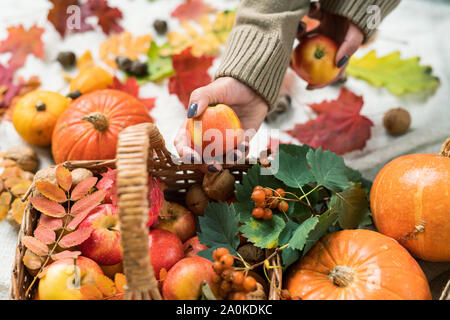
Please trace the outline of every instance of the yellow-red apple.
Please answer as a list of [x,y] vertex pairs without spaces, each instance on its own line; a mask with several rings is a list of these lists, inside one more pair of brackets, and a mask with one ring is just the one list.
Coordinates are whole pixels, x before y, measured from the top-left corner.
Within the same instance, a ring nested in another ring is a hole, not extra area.
[[169,231],[173,233],[183,242],[194,236],[196,233],[197,224],[196,226],[195,216],[187,209],[181,205],[176,203],[170,202],[165,201],[158,218],[158,223],[156,229]]
[[168,270],[180,260],[184,257],[183,245],[180,239],[174,234],[168,231],[164,230],[159,230],[155,229],[150,231],[149,236],[149,249],[151,264],[154,270],[155,275],[158,280],[162,268]]
[[46,267],[43,277],[39,280],[38,293],[39,300],[83,300],[83,296],[80,291],[80,288],[85,285],[95,285],[96,279],[98,275],[102,275],[103,273],[99,265],[94,261],[88,258],[79,255],[74,262],[74,258],[69,258],[58,260]]
[[89,238],[78,246],[83,255],[90,258],[102,265],[114,265],[122,261],[122,250],[120,244],[119,218],[117,208],[110,204],[105,204],[99,206],[92,211],[89,215],[79,226],[80,229],[85,228],[92,228],[93,230]]

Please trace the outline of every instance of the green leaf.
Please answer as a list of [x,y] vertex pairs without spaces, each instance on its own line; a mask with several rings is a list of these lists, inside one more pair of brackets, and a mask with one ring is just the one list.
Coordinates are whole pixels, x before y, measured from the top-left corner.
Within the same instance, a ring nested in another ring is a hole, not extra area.
[[[279,158],[278,156],[279,166],[277,172],[274,173],[276,178],[282,181],[287,185],[294,188],[299,188],[315,179],[308,168],[306,159],[306,155],[311,148],[312,147],[306,146],[284,145],[280,145],[278,150]],[[272,163],[272,167],[276,167],[273,160]]]
[[339,192],[347,188],[350,181],[362,179],[360,173],[347,167],[344,162],[343,158],[330,151],[325,151],[320,148],[319,149],[308,151],[306,157],[312,173],[319,185],[323,186],[332,191]]
[[293,232],[292,237],[289,241],[289,247],[300,250],[302,250],[306,243],[309,234],[319,222],[319,218],[315,216],[308,219],[304,222]]
[[339,222],[340,226],[344,229],[353,229],[358,227],[363,221],[367,217],[367,213],[369,210],[369,203],[367,199],[367,192],[361,188],[361,183],[357,183],[341,192],[337,193],[333,195],[330,202],[330,206],[333,210],[337,210],[339,214]]
[[257,220],[252,217],[244,222],[240,229],[244,236],[256,246],[262,248],[276,248],[278,245],[278,239],[280,234],[285,226],[285,221],[278,215],[273,215],[272,219],[268,220]]
[[200,252],[202,256],[212,257],[212,251],[217,248],[221,247],[226,248],[233,254],[236,254],[236,250],[240,242],[240,239],[238,233],[239,229],[238,220],[233,206],[229,206],[225,203],[215,203],[211,202],[207,207],[203,216],[199,217],[199,222],[200,232],[198,232],[199,242],[210,248]]
[[415,57],[408,59],[401,59],[400,52],[397,51],[383,57],[377,57],[376,51],[371,51],[365,56],[359,59],[354,57],[351,59],[346,71],[351,76],[362,79],[377,87],[385,86],[388,91],[396,95],[402,95],[411,92],[416,93],[424,90],[428,90],[432,91],[439,87],[440,83],[440,79],[432,74],[432,68],[429,66],[423,66],[419,64],[421,58]]
[[161,48],[152,40],[147,54],[148,58],[147,65],[148,63],[148,71],[149,75],[145,78],[149,81],[158,81],[171,76],[174,75],[174,71],[172,63],[172,59],[170,56],[164,57],[159,54]]
[[[286,268],[299,259],[300,255],[300,251],[289,247],[286,247],[281,252],[282,265]],[[299,226],[299,224],[289,220],[286,224],[285,228],[284,228],[279,237],[279,245],[282,246],[288,244],[290,239],[291,239],[294,232]]]
[[327,234],[330,227],[335,224],[338,218],[338,210],[327,210],[326,212],[319,216],[318,221],[314,228],[308,235],[303,251],[302,255],[304,256],[317,242],[322,237]]

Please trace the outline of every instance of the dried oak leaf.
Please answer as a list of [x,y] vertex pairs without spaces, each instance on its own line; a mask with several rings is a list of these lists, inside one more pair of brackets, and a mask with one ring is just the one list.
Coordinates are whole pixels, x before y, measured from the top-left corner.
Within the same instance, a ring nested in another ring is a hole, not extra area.
[[30,200],[31,203],[35,209],[48,216],[56,218],[61,218],[65,216],[66,215],[66,211],[64,207],[60,204],[56,202],[43,197],[38,196],[36,197],[31,197]]
[[146,107],[148,111],[151,111],[155,106],[155,104],[156,98],[140,98],[139,96],[140,86],[137,81],[136,78],[132,77],[127,78],[123,84],[117,77],[113,77],[113,86],[110,88],[118,90],[123,91],[133,96],[143,103]]
[[185,106],[187,109],[190,96],[193,91],[198,88],[206,85],[211,82],[211,78],[207,71],[211,66],[215,58],[210,56],[206,56],[196,57],[192,55],[191,48],[187,48],[178,55],[174,55],[172,61],[175,72],[175,75],[169,79],[169,93],[177,95],[179,99]]
[[72,177],[70,171],[64,167],[60,165],[56,167],[56,178],[59,186],[63,188],[64,190],[69,191],[70,191],[72,184]]
[[39,256],[46,256],[48,253],[48,249],[47,245],[42,242],[34,237],[29,236],[25,236],[22,238],[22,242],[24,246],[34,253]]
[[195,20],[202,16],[202,15],[210,13],[215,11],[214,8],[203,2],[203,0],[187,0],[181,4],[172,11],[171,17],[179,19],[180,21],[187,20]]
[[82,243],[89,238],[89,237],[92,232],[92,228],[82,228],[84,229],[79,229],[68,234],[62,237],[60,241],[59,240],[59,245],[60,247],[65,249],[73,247],[78,245]]
[[17,69],[23,66],[28,55],[32,54],[39,58],[44,58],[44,45],[41,39],[41,35],[44,33],[45,29],[39,27],[34,25],[27,31],[22,25],[7,27],[8,35],[7,39],[0,42],[0,53],[4,53],[8,52],[11,53],[11,57],[8,62],[10,67]]
[[46,181],[39,181],[35,183],[37,190],[47,198],[54,201],[59,202],[57,203],[62,203],[67,201],[67,198],[65,193],[63,189],[62,189],[56,185]]
[[54,243],[56,239],[56,234],[53,230],[49,229],[44,226],[40,225],[35,229],[33,233],[34,237],[43,243],[47,245]]
[[321,147],[341,155],[351,151],[364,149],[367,141],[371,136],[371,127],[375,124],[369,119],[361,115],[360,112],[364,103],[362,96],[358,96],[349,90],[343,87],[337,100],[327,101],[309,106],[318,114],[318,117],[303,124],[297,124],[292,130],[286,131],[292,136],[301,142],[316,148]]
[[98,180],[99,179],[95,177],[91,177],[84,180],[77,184],[75,188],[72,190],[70,200],[75,201],[76,201],[82,198],[87,195],[90,190],[94,187]]
[[81,255],[81,252],[79,251],[72,251],[67,250],[54,254],[51,255],[52,260],[57,261],[55,260],[60,260],[70,258],[74,259]]

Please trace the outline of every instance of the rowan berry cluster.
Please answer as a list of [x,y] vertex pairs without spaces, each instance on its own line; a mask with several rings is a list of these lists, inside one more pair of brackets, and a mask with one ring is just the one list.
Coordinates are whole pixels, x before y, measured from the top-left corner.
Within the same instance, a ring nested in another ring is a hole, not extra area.
[[256,186],[253,191],[251,197],[255,205],[255,207],[252,212],[253,218],[258,219],[270,220],[273,216],[273,211],[271,210],[277,209],[281,212],[285,212],[289,209],[289,205],[287,201],[283,200],[285,194],[285,190],[281,188],[276,189],[275,191],[269,188],[264,188],[261,186]]

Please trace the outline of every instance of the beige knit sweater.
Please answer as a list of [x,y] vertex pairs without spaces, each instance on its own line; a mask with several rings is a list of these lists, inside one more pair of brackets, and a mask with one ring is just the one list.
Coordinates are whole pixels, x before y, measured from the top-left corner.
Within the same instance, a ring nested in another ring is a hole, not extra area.
[[[267,101],[270,111],[274,108],[286,70],[289,64],[294,41],[300,21],[309,10],[310,0],[241,0],[236,19],[235,25],[229,37],[225,54],[215,78],[229,76],[244,83],[253,89]],[[356,24],[364,34],[367,41],[376,31],[369,20],[374,15],[373,6],[378,6],[381,20],[385,17],[399,4],[400,0],[321,0],[320,4],[323,11],[346,17]]]

